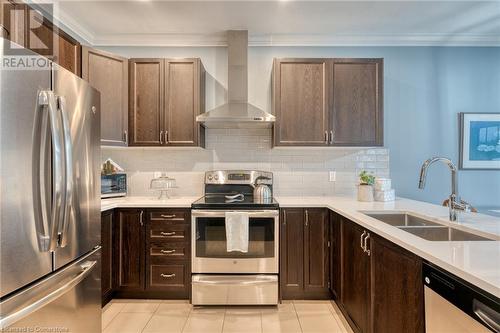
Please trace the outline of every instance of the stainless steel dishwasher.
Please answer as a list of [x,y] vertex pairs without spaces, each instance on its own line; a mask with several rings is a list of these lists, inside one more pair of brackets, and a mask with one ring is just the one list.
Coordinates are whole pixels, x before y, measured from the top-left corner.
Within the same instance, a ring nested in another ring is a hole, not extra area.
[[425,298],[425,319],[426,333],[468,333],[493,332],[500,333],[500,302],[499,298],[487,293],[438,268],[434,266],[424,263],[423,270],[423,278]]

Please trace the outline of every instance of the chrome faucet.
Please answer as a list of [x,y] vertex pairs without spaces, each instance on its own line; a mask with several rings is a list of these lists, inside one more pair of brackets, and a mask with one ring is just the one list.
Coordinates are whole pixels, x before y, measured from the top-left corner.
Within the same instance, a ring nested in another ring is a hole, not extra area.
[[419,183],[419,189],[424,189],[426,180],[427,170],[432,163],[439,161],[445,163],[449,168],[451,172],[451,193],[449,197],[448,203],[449,211],[449,217],[450,221],[457,221],[457,210],[470,211],[470,205],[466,202],[460,199],[458,195],[457,184],[457,169],[453,162],[450,159],[442,157],[434,157],[425,161],[421,167]]

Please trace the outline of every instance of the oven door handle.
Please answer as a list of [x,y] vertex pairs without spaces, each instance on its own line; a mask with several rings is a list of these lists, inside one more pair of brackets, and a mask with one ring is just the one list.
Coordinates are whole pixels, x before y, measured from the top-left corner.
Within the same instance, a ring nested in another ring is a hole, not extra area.
[[197,279],[196,277],[192,279],[192,284],[207,285],[253,285],[272,284],[276,284],[278,280],[277,281],[277,277],[275,278],[263,279],[249,280],[241,279],[231,280],[229,279],[215,280]]
[[193,218],[194,217],[225,217],[225,212],[245,212],[251,217],[271,217],[273,218],[279,215],[279,210],[260,210],[256,211],[238,210],[192,210],[191,214]]

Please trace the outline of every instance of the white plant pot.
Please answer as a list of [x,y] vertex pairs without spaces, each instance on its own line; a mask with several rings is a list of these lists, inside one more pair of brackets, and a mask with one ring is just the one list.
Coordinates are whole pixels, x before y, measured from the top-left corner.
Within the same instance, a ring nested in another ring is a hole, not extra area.
[[373,187],[370,185],[358,185],[358,201],[367,202],[371,202],[374,200],[373,191]]

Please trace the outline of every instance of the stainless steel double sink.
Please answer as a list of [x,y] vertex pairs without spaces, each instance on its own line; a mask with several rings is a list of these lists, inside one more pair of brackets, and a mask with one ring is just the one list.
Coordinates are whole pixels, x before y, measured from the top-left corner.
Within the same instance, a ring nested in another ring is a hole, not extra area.
[[398,228],[421,238],[431,241],[493,241],[497,239],[489,238],[444,225],[406,212],[361,212],[364,214],[380,221]]

